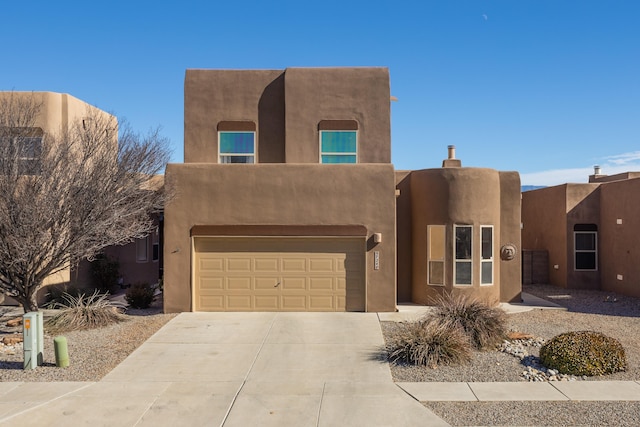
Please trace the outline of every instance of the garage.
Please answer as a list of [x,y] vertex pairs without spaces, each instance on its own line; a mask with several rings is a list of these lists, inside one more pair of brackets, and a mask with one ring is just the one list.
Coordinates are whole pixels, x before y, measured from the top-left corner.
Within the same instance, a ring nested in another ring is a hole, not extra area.
[[366,247],[364,238],[321,237],[203,237],[193,236],[193,306],[195,311],[365,311],[365,253]]

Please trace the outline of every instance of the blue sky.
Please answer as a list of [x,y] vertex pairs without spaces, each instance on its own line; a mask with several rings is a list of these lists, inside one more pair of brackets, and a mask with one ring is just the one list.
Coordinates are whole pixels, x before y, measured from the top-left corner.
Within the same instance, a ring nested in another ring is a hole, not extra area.
[[95,2],[34,0],[29,2],[3,2],[0,6],[2,59],[0,67],[0,90],[44,90],[68,93],[126,119],[141,132],[159,125],[172,142],[174,163],[183,160],[183,82],[186,68],[279,69],[296,66],[384,66],[390,69],[392,95],[399,99],[392,104],[392,160],[397,169],[439,168],[449,145],[454,145],[463,165],[520,171],[523,185],[552,185],[567,182],[585,182],[597,163],[605,174],[640,169],[640,0],[547,0],[299,1],[123,1]]

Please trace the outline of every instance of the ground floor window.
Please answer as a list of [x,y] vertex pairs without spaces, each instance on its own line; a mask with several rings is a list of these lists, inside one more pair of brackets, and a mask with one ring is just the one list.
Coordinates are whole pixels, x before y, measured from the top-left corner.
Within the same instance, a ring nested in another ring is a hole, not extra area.
[[429,285],[444,285],[445,245],[445,225],[429,225],[427,228],[427,266],[428,264],[427,279]]
[[580,271],[593,271],[597,270],[597,225],[593,224],[576,224],[574,227],[574,248],[575,270]]
[[454,275],[454,285],[472,285],[472,271],[473,267],[472,256],[472,244],[473,226],[469,225],[454,225],[454,234],[455,238],[454,247],[455,262]]
[[493,245],[493,226],[481,226],[481,259],[480,276],[481,278],[480,285],[493,285],[493,254],[494,250]]

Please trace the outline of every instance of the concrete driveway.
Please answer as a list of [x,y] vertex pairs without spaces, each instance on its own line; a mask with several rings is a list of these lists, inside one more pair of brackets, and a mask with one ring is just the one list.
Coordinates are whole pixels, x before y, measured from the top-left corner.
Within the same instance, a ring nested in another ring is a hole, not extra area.
[[377,351],[384,342],[376,313],[183,313],[173,319],[98,383],[58,383],[64,393],[0,419],[9,425],[38,426],[54,425],[163,426],[244,426],[249,425],[272,426],[433,426],[447,424],[394,384],[387,363],[379,360]]

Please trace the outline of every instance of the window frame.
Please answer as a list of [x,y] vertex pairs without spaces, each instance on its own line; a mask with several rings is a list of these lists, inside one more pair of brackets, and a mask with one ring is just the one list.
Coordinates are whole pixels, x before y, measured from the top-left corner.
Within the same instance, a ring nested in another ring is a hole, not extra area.
[[[256,131],[244,130],[218,130],[218,154],[217,159],[219,164],[257,164],[256,141]],[[251,134],[253,137],[253,153],[221,153],[221,134]],[[251,162],[242,162],[238,163],[230,162],[223,162],[222,159],[223,155],[225,157],[251,157],[253,161]]]
[[[427,226],[427,284],[431,286],[446,286],[446,264],[445,260],[446,256],[446,225],[433,224]],[[442,248],[440,248],[442,254],[441,258],[433,257],[432,251],[433,245],[433,231],[437,229],[442,231]],[[431,281],[431,270],[432,263],[437,263],[441,264],[442,270],[442,283],[435,283]]]
[[[136,263],[145,263],[149,262],[149,236],[144,236],[146,237],[135,239],[136,248],[135,246],[135,255]],[[140,249],[144,248],[144,257],[140,257]]]
[[[473,234],[473,225],[469,224],[454,224],[453,241],[453,258],[454,262],[453,275],[453,285],[455,286],[466,287],[473,286],[473,276],[474,278],[473,269],[473,242],[474,241]],[[457,244],[458,235],[457,231],[464,228],[470,229],[469,234],[470,241],[469,242],[469,253],[468,258],[458,258],[458,242]],[[469,269],[469,283],[458,283],[458,277],[457,270],[458,264],[470,264]]]
[[[493,225],[480,225],[480,268],[479,272],[480,282],[480,286],[490,286],[494,285],[495,279],[495,270],[494,255],[495,251],[494,238],[495,234]],[[483,231],[486,229],[491,230],[491,239],[490,258],[484,258],[484,240]],[[491,280],[488,284],[483,282],[483,264],[491,264]]]
[[[593,230],[577,230],[576,231],[574,227],[573,236],[574,262],[574,271],[598,271],[598,233],[597,229]],[[583,253],[594,253],[594,268],[578,268],[578,254]],[[577,249],[577,239],[578,235],[593,235],[593,249]]]
[[[319,132],[319,164],[358,164],[359,162],[358,154],[359,142],[359,134],[358,129],[320,129]],[[322,138],[324,133],[351,133],[355,134],[355,152],[323,152],[322,145]],[[345,156],[343,157],[351,156],[355,156],[355,162],[351,163],[335,163],[329,162],[327,163],[323,162],[323,156]]]

